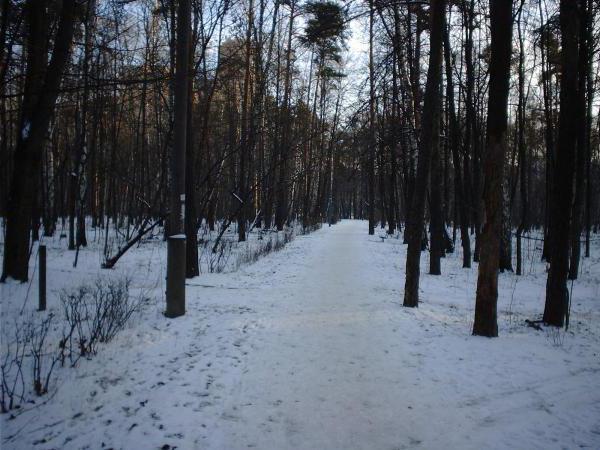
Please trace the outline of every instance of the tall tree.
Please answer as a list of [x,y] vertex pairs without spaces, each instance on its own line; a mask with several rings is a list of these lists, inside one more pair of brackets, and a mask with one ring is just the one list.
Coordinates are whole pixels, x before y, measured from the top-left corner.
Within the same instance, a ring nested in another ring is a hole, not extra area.
[[569,250],[571,219],[571,206],[573,194],[573,171],[577,141],[578,73],[579,54],[578,47],[579,23],[579,7],[582,0],[560,0],[561,58],[559,132],[556,153],[556,162],[553,169],[554,175],[550,222],[552,226],[550,237],[550,265],[546,287],[546,299],[543,319],[546,324],[563,327],[568,311],[569,296],[567,286],[567,281],[569,266]]
[[583,216],[585,181],[585,173],[587,146],[589,141],[588,134],[588,111],[586,98],[589,67],[590,62],[589,49],[589,24],[590,13],[586,0],[581,0],[579,12],[580,19],[579,34],[578,86],[577,101],[577,142],[575,172],[575,188],[572,215],[571,238],[571,252],[569,270],[569,280],[577,279],[579,270],[579,264],[581,253],[581,236]]
[[525,81],[524,64],[525,58],[524,37],[522,29],[522,13],[523,9],[521,6],[517,19],[517,29],[519,45],[518,86],[518,98],[517,121],[518,134],[517,137],[517,148],[519,163],[519,181],[521,208],[520,221],[517,229],[516,236],[517,265],[516,270],[517,275],[522,275],[522,233],[528,230],[528,211],[529,207],[528,202],[528,181],[527,174],[529,167],[525,142]]
[[512,0],[499,0],[490,3],[491,33],[491,50],[486,153],[484,161],[484,182],[483,197],[485,212],[485,222],[481,236],[480,257],[478,272],[477,288],[473,334],[490,337],[498,336],[497,315],[498,279],[500,240],[502,229],[502,221],[503,199],[502,186],[504,170],[504,163],[507,147],[507,114],[512,43]]
[[377,144],[376,130],[375,93],[374,50],[374,18],[375,10],[373,0],[369,0],[369,94],[369,125],[368,162],[368,179],[367,177],[368,203],[369,235],[373,235],[375,228],[375,152]]
[[[23,100],[23,114],[14,157],[14,166],[6,213],[6,230],[3,269],[1,280],[11,277],[24,282],[28,279],[28,269],[31,222],[34,204],[37,193],[45,138],[59,92],[62,76],[68,61],[75,26],[76,10],[76,0],[63,0],[51,58],[48,68],[42,68],[37,60],[33,62],[32,58],[40,58],[39,49],[44,49],[47,41],[47,30],[44,25],[44,19],[40,15],[46,7],[43,1],[29,0],[25,5],[29,19],[27,79],[36,86],[26,90]],[[38,71],[44,69],[45,73],[43,84],[36,81],[39,76]],[[32,109],[26,105],[36,105]]]
[[290,0],[289,4],[290,10],[287,37],[287,43],[285,55],[285,61],[283,109],[282,117],[283,121],[281,128],[279,159],[279,176],[278,183],[276,217],[275,219],[277,230],[282,231],[288,215],[288,175],[290,163],[290,135],[291,109],[290,104],[291,100],[292,70],[293,65],[292,56],[292,42],[295,16],[296,0]]
[[463,250],[463,268],[471,268],[471,248],[469,231],[468,207],[464,189],[463,168],[460,157],[460,139],[461,137],[459,124],[455,107],[453,75],[452,74],[453,65],[450,56],[450,46],[449,33],[447,27],[444,31],[444,52],[446,83],[446,94],[449,135],[449,144],[451,148],[452,158],[454,169],[454,179],[457,214],[460,225],[461,235],[461,242]]
[[442,55],[443,33],[445,26],[445,0],[432,0],[430,6],[429,17],[430,41],[430,52],[419,145],[419,153],[414,191],[412,196],[411,209],[407,225],[408,248],[407,252],[405,288],[403,305],[409,307],[417,307],[419,299],[418,294],[419,287],[421,240],[424,223],[424,214],[426,193],[431,161],[431,156],[438,141],[437,136],[434,136],[434,131],[439,120],[439,105]]
[[442,154],[439,143],[440,126],[439,111],[442,102],[438,99],[436,115],[438,119],[434,123],[431,132],[433,136],[430,182],[430,215],[430,266],[429,273],[432,275],[441,275],[441,256],[445,255],[444,242],[444,220],[442,210],[442,186],[440,182],[442,175]]

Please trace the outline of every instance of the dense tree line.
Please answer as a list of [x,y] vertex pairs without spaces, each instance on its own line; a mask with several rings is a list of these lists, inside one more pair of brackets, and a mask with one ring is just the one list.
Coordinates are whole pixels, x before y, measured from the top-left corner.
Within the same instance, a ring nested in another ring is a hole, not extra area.
[[[30,245],[42,235],[65,234],[67,247],[75,251],[86,245],[89,226],[105,230],[104,266],[112,267],[121,253],[155,227],[165,226],[165,235],[183,233],[186,237],[186,276],[198,276],[198,230],[203,224],[220,234],[234,226],[241,242],[255,228],[280,230],[294,222],[306,228],[351,217],[368,219],[370,235],[379,226],[390,234],[402,233],[408,246],[404,305],[417,307],[420,252],[430,250],[430,274],[442,274],[441,259],[460,241],[465,269],[479,261],[475,334],[494,335],[498,270],[523,272],[523,239],[540,239],[549,268],[545,323],[562,326],[568,318],[567,278],[577,278],[580,258],[588,256],[600,219],[600,117],[598,113],[599,7],[593,0],[430,0],[369,0],[361,2],[278,0],[61,0],[2,0],[0,23],[2,46],[0,57],[0,213],[4,218],[5,245],[2,277],[27,281]],[[350,23],[363,27],[368,44],[363,81],[356,96],[352,96],[347,57]],[[108,244],[109,232],[126,236],[128,244],[115,254]]]

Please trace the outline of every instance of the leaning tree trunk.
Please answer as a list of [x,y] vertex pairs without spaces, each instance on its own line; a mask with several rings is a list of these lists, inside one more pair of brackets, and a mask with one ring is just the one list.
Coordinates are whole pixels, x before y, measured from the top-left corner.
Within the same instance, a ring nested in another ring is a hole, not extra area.
[[504,172],[504,162],[507,146],[507,109],[509,88],[512,32],[512,0],[503,0],[490,3],[491,25],[491,51],[487,130],[487,146],[484,167],[484,183],[483,196],[485,212],[485,222],[480,239],[480,259],[478,275],[474,325],[472,334],[493,337],[498,336],[497,318],[498,274],[500,243],[500,237],[502,230],[502,211],[503,207],[502,180]]
[[[74,30],[76,0],[63,0],[52,58],[47,70],[42,89],[30,117],[24,120],[21,132],[19,134],[14,156],[14,166],[6,213],[6,228],[2,282],[8,277],[23,281],[28,280],[28,268],[31,220],[34,201],[37,191],[45,138],[58,94],[61,78],[69,56]],[[43,31],[36,34],[29,35],[43,42],[47,37]],[[32,0],[27,3],[28,8],[38,8],[37,2]],[[27,103],[30,99],[24,98],[23,103]]]
[[429,64],[424,102],[421,133],[419,145],[419,154],[415,184],[407,229],[408,245],[406,267],[406,274],[404,298],[404,306],[413,307],[418,307],[418,296],[420,269],[421,240],[423,227],[426,191],[433,148],[437,142],[437,138],[433,132],[435,125],[439,120],[439,107],[442,53],[442,35],[445,24],[445,0],[432,0],[430,10],[430,49]]
[[562,50],[561,54],[562,70],[560,85],[559,135],[556,153],[556,163],[554,167],[553,200],[551,206],[550,265],[546,288],[546,299],[543,319],[546,324],[563,327],[568,311],[569,296],[567,286],[569,263],[570,214],[573,191],[573,166],[577,136],[577,86],[578,52],[577,44],[578,32],[578,6],[581,1],[569,0],[560,0],[560,22]]

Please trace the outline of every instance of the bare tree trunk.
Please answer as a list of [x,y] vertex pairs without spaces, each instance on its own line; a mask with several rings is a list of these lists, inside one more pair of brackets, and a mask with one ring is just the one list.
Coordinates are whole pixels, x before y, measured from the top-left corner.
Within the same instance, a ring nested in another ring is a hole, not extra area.
[[440,86],[441,74],[443,32],[445,25],[445,0],[432,0],[430,8],[430,53],[421,129],[417,173],[409,218],[407,225],[408,241],[404,298],[403,306],[418,307],[418,296],[420,269],[421,240],[423,227],[426,192],[432,153],[437,142],[437,138],[433,132],[439,119]]
[[579,28],[578,12],[579,0],[560,0],[560,20],[562,51],[561,50],[562,72],[560,83],[560,100],[559,135],[554,176],[551,215],[552,228],[550,245],[551,257],[546,289],[546,300],[543,319],[546,324],[562,327],[568,314],[569,296],[567,286],[567,279],[569,267],[569,244],[571,220],[570,214],[573,191],[573,167],[577,137],[577,86],[578,52],[577,43]]
[[248,185],[248,172],[250,135],[251,131],[250,116],[251,53],[252,31],[254,20],[254,0],[249,0],[248,21],[246,35],[243,91],[242,106],[241,130],[239,168],[238,181],[239,201],[243,202],[238,213],[238,241],[242,242],[246,240],[246,223],[248,211],[247,203],[250,203],[250,197],[247,193]]
[[373,53],[374,41],[374,0],[369,0],[369,85],[370,89],[369,106],[369,129],[368,176],[368,195],[369,235],[374,235],[375,225],[375,150],[377,144],[376,140],[375,107],[375,91],[374,68],[374,57]]
[[522,236],[523,232],[528,230],[529,225],[528,216],[528,211],[529,207],[528,202],[528,182],[527,178],[528,168],[527,151],[525,145],[525,139],[524,135],[525,129],[525,102],[524,87],[525,83],[524,64],[525,55],[524,42],[521,20],[522,16],[522,8],[519,12],[517,27],[519,42],[519,59],[518,82],[519,102],[518,100],[517,123],[518,129],[517,144],[519,163],[521,208],[520,221],[516,235],[517,240],[516,257],[517,261],[516,274],[521,276],[523,272],[522,265]]
[[[30,234],[30,224],[34,201],[38,188],[38,176],[41,166],[44,142],[57,97],[63,72],[68,60],[74,31],[76,2],[72,0],[64,0],[62,6],[51,60],[45,75],[44,82],[30,117],[25,117],[20,130],[14,157],[14,166],[6,214],[6,230],[2,281],[9,277],[22,281],[28,280],[28,269]],[[36,45],[47,41],[46,30],[35,29],[30,35]],[[39,8],[39,2],[31,0],[26,4],[28,8]],[[24,106],[31,101],[31,93],[23,99]]]
[[[193,79],[190,73],[188,77],[188,98],[186,99],[187,113],[186,142],[185,191],[185,224],[186,246],[186,278],[192,278],[199,275],[198,250],[198,216],[196,194],[196,180],[195,173],[197,157],[193,143],[194,134],[192,125],[193,115]],[[189,51],[189,67],[193,67],[193,51]]]
[[501,271],[513,271],[512,264],[512,242],[511,203],[511,199],[509,181],[509,170],[505,167],[505,172],[502,183],[502,193],[503,197],[502,206],[501,231],[499,258],[499,267]]
[[[585,227],[586,231],[585,254],[586,259],[590,257],[590,242],[592,211],[592,195],[594,188],[591,172],[592,162],[592,147],[591,143],[592,121],[592,105],[594,96],[594,92],[592,55],[589,49],[591,45],[593,37],[593,0],[587,0],[586,35],[586,39],[588,44],[587,63],[587,71],[586,75],[587,83],[587,111],[586,115],[587,119],[586,124],[586,170]],[[600,121],[600,114],[598,118]]]
[[446,93],[448,105],[448,109],[450,136],[450,143],[452,154],[454,168],[455,188],[455,192],[457,207],[459,211],[460,228],[461,232],[461,240],[463,251],[463,268],[471,268],[471,248],[469,232],[468,205],[464,194],[463,173],[459,152],[460,144],[460,129],[455,109],[454,94],[454,88],[452,74],[452,66],[450,56],[450,50],[449,35],[447,26],[444,31],[444,51],[446,78]]
[[290,160],[290,144],[291,106],[290,107],[291,98],[292,58],[291,59],[292,47],[293,27],[295,15],[296,0],[290,0],[290,15],[288,27],[288,33],[286,53],[286,63],[284,81],[283,116],[284,118],[280,143],[281,147],[279,153],[279,173],[277,202],[275,223],[278,231],[282,231],[288,215],[288,188],[287,183]]
[[484,164],[484,183],[483,196],[485,211],[485,224],[481,235],[480,260],[478,273],[477,290],[473,334],[490,337],[498,336],[497,317],[497,289],[500,242],[502,222],[502,180],[504,172],[504,161],[507,148],[507,110],[509,87],[512,38],[512,0],[503,0],[490,3],[491,29],[491,53],[487,129],[487,146]]
[[581,0],[580,11],[579,55],[578,76],[577,113],[577,147],[575,171],[575,189],[572,214],[571,241],[571,255],[568,279],[573,280],[577,279],[579,270],[579,263],[581,255],[581,240],[583,204],[584,200],[586,157],[587,150],[586,146],[588,141],[587,128],[588,123],[586,101],[586,86],[589,60],[588,28],[589,13],[587,9],[586,0]]
[[438,101],[436,114],[438,119],[435,123],[431,132],[433,135],[433,151],[431,165],[430,188],[430,268],[429,273],[432,275],[441,275],[441,258],[444,251],[444,222],[442,212],[442,207],[441,186],[440,182],[441,176],[441,155],[439,143],[439,117],[440,101]]
[[[542,254],[542,260],[550,261],[550,247],[552,228],[552,219],[551,215],[553,186],[553,170],[555,154],[554,130],[553,103],[551,84],[552,85],[551,79],[552,75],[549,58],[550,38],[550,33],[546,32],[541,36],[546,38],[541,41],[541,58],[543,74],[542,81],[542,87],[544,103],[545,133],[546,152],[545,157],[546,178],[545,189],[545,210],[544,233],[544,240]],[[543,0],[539,0],[540,23],[544,23],[542,4]]]

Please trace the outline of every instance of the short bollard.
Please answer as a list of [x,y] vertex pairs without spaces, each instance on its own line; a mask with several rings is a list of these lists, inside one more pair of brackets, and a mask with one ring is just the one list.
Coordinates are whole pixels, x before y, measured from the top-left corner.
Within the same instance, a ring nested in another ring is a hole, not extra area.
[[39,311],[46,311],[46,245],[40,245],[38,253],[39,257]]

